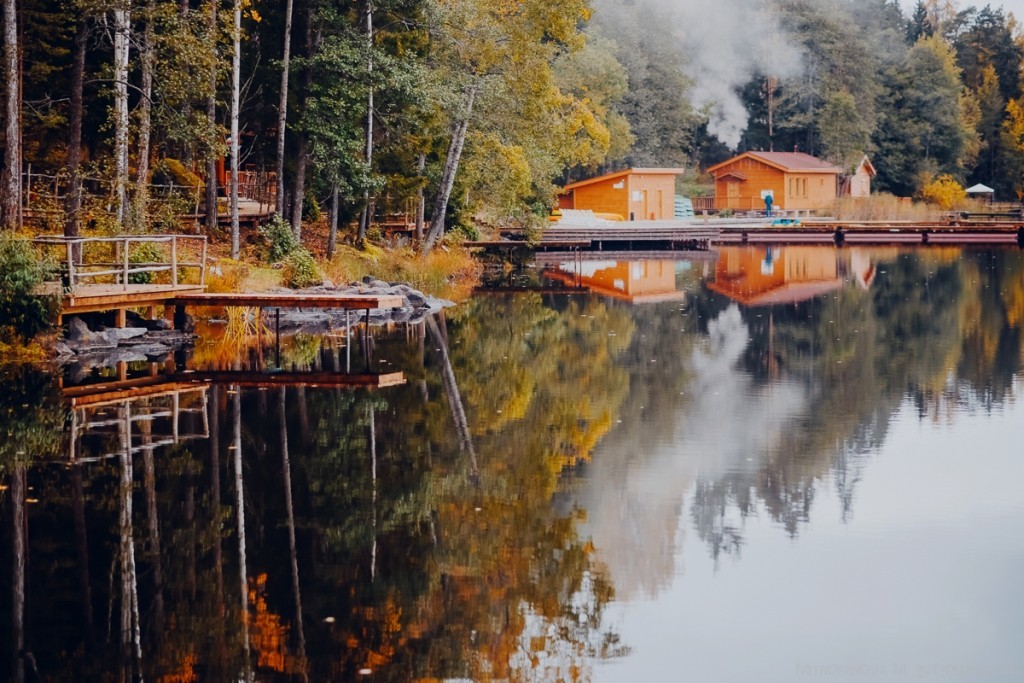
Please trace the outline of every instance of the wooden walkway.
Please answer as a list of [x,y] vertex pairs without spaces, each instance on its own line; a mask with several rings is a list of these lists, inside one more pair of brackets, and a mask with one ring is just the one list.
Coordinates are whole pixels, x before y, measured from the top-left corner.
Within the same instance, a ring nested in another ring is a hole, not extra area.
[[238,386],[245,388],[309,387],[350,388],[383,388],[406,384],[403,372],[378,373],[310,372],[207,371],[175,371],[148,376],[80,385],[66,386],[61,389],[62,396],[74,408],[101,406],[114,404],[124,401],[163,396],[213,384]]
[[909,223],[895,224],[891,222],[867,223],[841,223],[833,221],[821,221],[799,226],[767,226],[755,228],[741,227],[723,228],[719,237],[715,242],[719,244],[867,244],[882,245],[903,244],[930,245],[1013,245],[1024,246],[1024,228],[1015,223],[973,225],[951,225],[947,223]]
[[234,306],[268,308],[305,309],[309,308],[322,309],[364,310],[400,308],[404,305],[404,297],[397,295],[346,295],[287,293],[209,293],[200,292],[196,293],[184,293],[174,296],[171,303],[176,306],[200,306],[229,307]]

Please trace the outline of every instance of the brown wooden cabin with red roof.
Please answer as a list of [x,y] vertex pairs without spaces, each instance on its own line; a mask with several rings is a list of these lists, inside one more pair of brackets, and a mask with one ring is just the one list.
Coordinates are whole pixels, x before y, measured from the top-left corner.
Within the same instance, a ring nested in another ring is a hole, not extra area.
[[842,169],[808,154],[797,152],[747,152],[709,168],[708,172],[715,176],[715,206],[717,210],[752,211],[765,210],[764,193],[772,192],[775,208],[785,210],[817,210],[831,207],[837,197],[838,181]]
[[713,280],[707,283],[709,289],[748,307],[753,307],[796,303],[817,297],[839,288],[842,284],[835,252],[815,246],[787,246],[783,247],[733,247],[720,249]]
[[624,220],[668,220],[674,217],[675,178],[685,170],[681,168],[634,168],[576,182],[567,185],[559,197],[559,209],[590,210],[597,214],[610,214]]

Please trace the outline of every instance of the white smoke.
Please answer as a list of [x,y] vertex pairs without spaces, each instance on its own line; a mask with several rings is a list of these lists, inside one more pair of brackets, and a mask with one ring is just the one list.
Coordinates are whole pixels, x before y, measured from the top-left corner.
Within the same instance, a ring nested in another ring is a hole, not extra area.
[[[694,83],[687,95],[692,106],[708,118],[708,131],[729,147],[735,149],[748,125],[749,114],[738,93],[754,76],[763,75],[783,79],[800,74],[803,68],[801,52],[786,34],[765,0],[596,0],[596,12],[608,12],[617,18],[636,14],[642,8],[651,9],[658,20],[670,21],[686,59],[685,75]],[[643,29],[627,22],[616,22],[620,31]]]
[[678,17],[684,50],[690,61],[688,74],[695,82],[689,95],[692,106],[708,115],[708,131],[731,148],[735,149],[748,125],[749,114],[737,92],[756,75],[768,75],[782,79],[799,74],[802,69],[802,54],[786,36],[778,21],[767,9],[764,0],[675,0],[672,4],[674,14]]

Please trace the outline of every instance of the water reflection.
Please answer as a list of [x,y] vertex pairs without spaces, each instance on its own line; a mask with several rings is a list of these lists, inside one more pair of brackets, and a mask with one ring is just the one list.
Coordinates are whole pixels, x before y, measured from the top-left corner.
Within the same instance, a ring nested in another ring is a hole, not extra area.
[[[240,336],[224,348],[200,348],[187,366],[138,364],[92,376],[73,388],[27,368],[3,371],[0,414],[4,501],[0,549],[0,619],[12,629],[0,661],[5,676],[51,680],[116,677],[164,680],[657,680],[681,666],[697,680],[787,680],[829,664],[914,665],[930,647],[950,654],[930,678],[948,681],[985,657],[989,680],[1006,680],[1023,665],[1011,644],[1024,634],[1012,570],[1024,553],[1018,530],[1024,513],[1014,482],[1024,473],[1013,446],[1024,434],[1019,406],[1024,360],[1024,260],[1019,251],[891,250],[737,247],[700,259],[547,263],[526,272],[529,294],[481,297],[421,326],[353,338],[293,337],[282,348],[280,363],[262,342]],[[960,631],[935,630],[950,595],[972,619]],[[550,282],[583,283],[592,295],[558,295]],[[981,622],[999,624],[982,643],[964,630]],[[360,377],[399,375],[402,381],[342,381],[353,368]],[[782,624],[789,636],[784,643],[765,637]]]

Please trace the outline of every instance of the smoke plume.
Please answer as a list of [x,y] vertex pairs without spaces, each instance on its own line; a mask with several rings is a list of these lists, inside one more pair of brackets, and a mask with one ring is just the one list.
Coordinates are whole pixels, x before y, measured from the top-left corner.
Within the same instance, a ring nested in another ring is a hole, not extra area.
[[[735,149],[748,125],[749,114],[738,92],[757,75],[772,76],[782,79],[797,75],[802,71],[802,54],[785,33],[766,0],[608,0],[597,0],[596,12],[636,13],[646,9],[670,22],[686,60],[685,75],[694,83],[687,95],[692,106],[708,118],[708,131],[731,148]],[[625,31],[631,28],[620,24]]]

